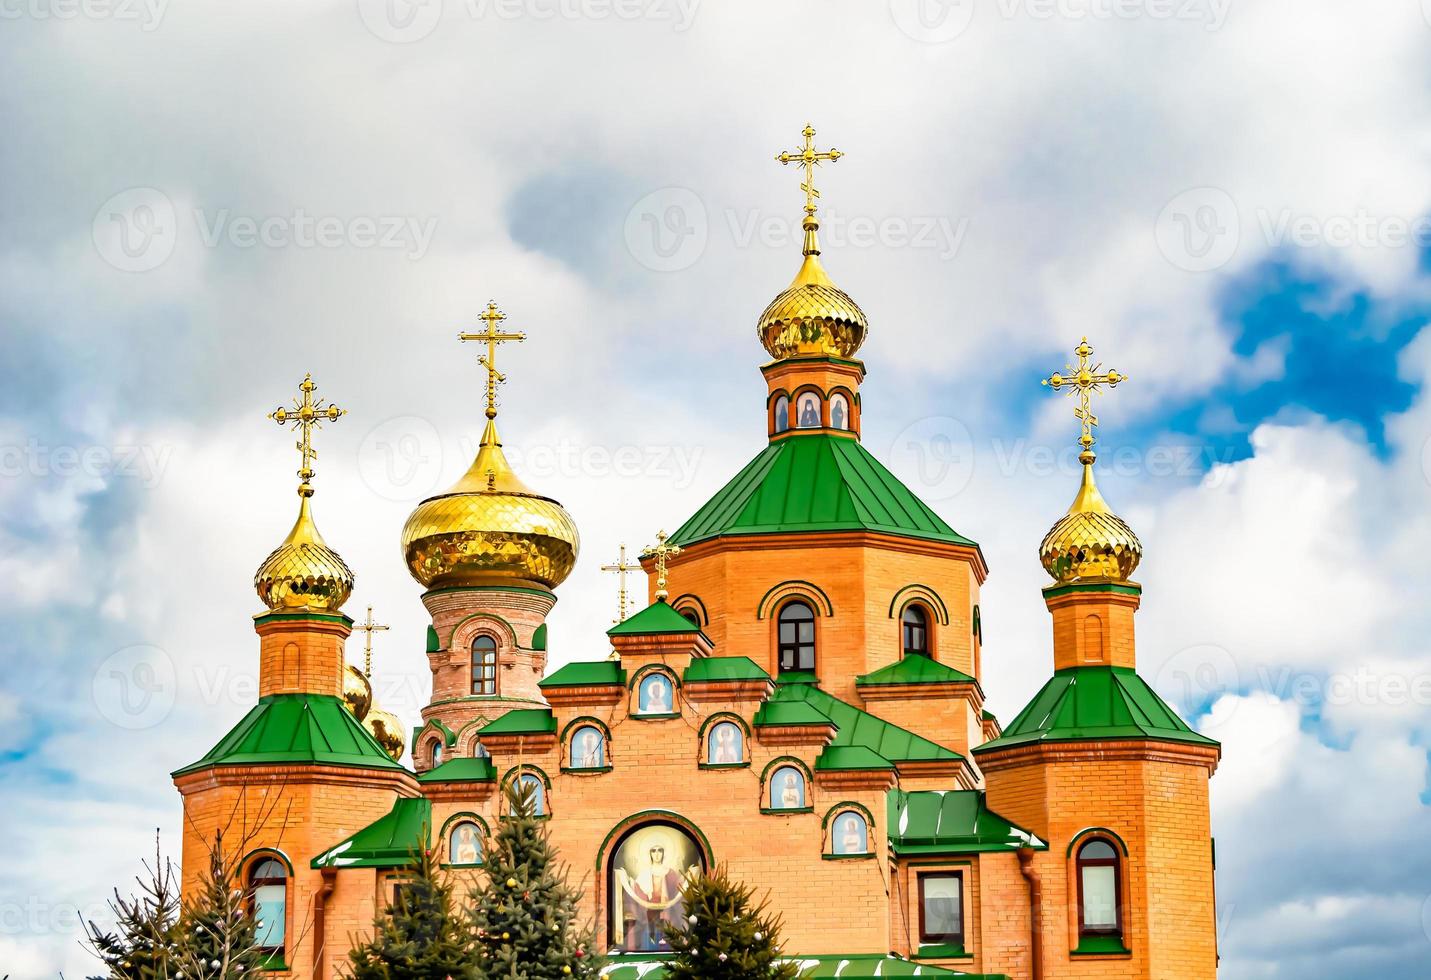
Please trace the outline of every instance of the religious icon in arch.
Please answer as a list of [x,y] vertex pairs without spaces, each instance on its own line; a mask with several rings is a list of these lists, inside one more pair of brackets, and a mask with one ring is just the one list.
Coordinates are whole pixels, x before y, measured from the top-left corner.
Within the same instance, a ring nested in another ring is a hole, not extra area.
[[673,714],[673,690],[671,680],[663,673],[651,673],[641,681],[638,697],[638,711],[642,714]]
[[640,827],[628,834],[616,848],[611,858],[611,904],[610,943],[624,951],[659,951],[669,949],[663,926],[683,924],[682,892],[687,881],[701,874],[704,864],[701,852],[692,838],[677,827],[665,824],[654,824]]
[[799,428],[806,428],[821,427],[819,398],[813,393],[808,392],[800,396],[798,403],[798,416],[797,423]]

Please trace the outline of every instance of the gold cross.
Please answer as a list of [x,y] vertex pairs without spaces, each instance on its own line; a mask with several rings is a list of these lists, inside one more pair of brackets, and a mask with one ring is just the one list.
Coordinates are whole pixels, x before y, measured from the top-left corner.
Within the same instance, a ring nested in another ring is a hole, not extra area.
[[389,630],[390,626],[376,623],[373,619],[373,608],[370,604],[367,608],[367,616],[364,622],[356,624],[354,628],[365,632],[365,661],[364,674],[371,679],[372,647],[372,633]]
[[833,147],[827,151],[815,151],[813,140],[816,131],[808,122],[802,132],[804,137],[804,147],[793,151],[783,151],[774,158],[784,166],[793,162],[804,168],[805,176],[801,188],[806,194],[805,212],[812,217],[818,208],[816,202],[820,195],[818,190],[814,187],[813,170],[823,161],[837,162],[844,154]]
[[1092,430],[1099,422],[1091,409],[1091,398],[1093,394],[1101,394],[1103,385],[1113,388],[1129,378],[1113,369],[1101,374],[1102,363],[1089,365],[1093,349],[1085,336],[1075,349],[1078,359],[1077,365],[1065,365],[1066,374],[1055,373],[1040,383],[1056,390],[1067,389],[1066,393],[1075,396],[1079,401],[1074,413],[1081,423],[1082,429],[1079,441],[1082,450],[1079,457],[1081,463],[1091,464],[1096,457],[1092,449],[1095,440]]
[[656,535],[657,545],[646,548],[640,557],[647,558],[654,558],[657,577],[655,596],[658,602],[668,599],[667,583],[667,559],[680,554],[683,550],[675,545],[667,543],[667,534],[662,530]]
[[311,374],[306,374],[300,385],[301,398],[294,398],[294,407],[290,409],[281,406],[266,416],[284,426],[290,426],[300,434],[296,447],[300,452],[300,469],[297,474],[300,478],[299,495],[305,497],[312,497],[313,491],[310,481],[314,475],[312,464],[317,456],[311,440],[312,430],[321,428],[321,421],[335,421],[348,412],[334,405],[325,405],[323,399],[314,399],[313,394],[317,387],[311,378]]
[[473,341],[487,343],[487,353],[479,357],[479,363],[487,370],[486,397],[486,417],[493,420],[496,416],[496,386],[506,381],[506,376],[497,370],[495,364],[497,346],[508,341],[520,342],[526,340],[526,333],[518,331],[500,331],[497,326],[507,318],[490,300],[487,309],[478,317],[486,323],[486,331],[479,333],[459,333],[459,340],[464,342]]
[[627,586],[627,573],[641,570],[641,564],[627,561],[627,548],[625,543],[621,543],[619,550],[619,557],[617,563],[600,566],[600,570],[604,572],[613,572],[618,575],[619,583],[618,601],[619,611],[619,618],[615,622],[623,622],[627,618],[629,606],[629,598]]

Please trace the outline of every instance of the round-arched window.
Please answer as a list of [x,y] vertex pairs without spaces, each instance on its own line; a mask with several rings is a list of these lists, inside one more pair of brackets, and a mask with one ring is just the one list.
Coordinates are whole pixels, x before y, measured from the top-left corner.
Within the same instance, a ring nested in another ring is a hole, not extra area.
[[833,822],[833,831],[831,844],[833,853],[837,855],[860,855],[869,853],[869,831],[867,823],[863,815],[853,810],[847,810],[836,815]]
[[929,654],[929,642],[928,615],[920,605],[912,603],[906,607],[901,617],[902,623],[903,648],[905,653]]
[[830,399],[830,422],[832,428],[846,430],[850,429],[850,416],[848,399],[842,393],[836,393]]
[[497,643],[491,635],[480,634],[472,641],[472,695],[495,695],[497,691]]
[[530,793],[532,804],[532,812],[534,816],[547,816],[546,786],[542,778],[534,772],[524,771],[514,777],[514,787],[519,794]]
[[769,781],[768,798],[768,808],[775,810],[799,810],[807,807],[805,777],[803,772],[797,766],[781,766],[772,773]]
[[775,400],[773,408],[773,432],[778,433],[787,431],[789,427],[789,398],[782,394]]
[[685,926],[685,912],[682,902],[682,892],[687,880],[704,872],[705,862],[701,849],[693,838],[681,828],[666,822],[640,825],[625,835],[613,849],[608,865],[608,892],[610,896],[609,943],[613,950],[628,952],[668,951],[665,926]]
[[778,662],[780,671],[815,671],[815,619],[813,611],[807,603],[798,600],[787,603],[780,611],[778,618]]
[[1121,903],[1118,852],[1110,842],[1101,838],[1093,838],[1079,848],[1076,861],[1081,934],[1095,936],[1121,936]]
[[462,820],[453,825],[448,834],[448,863],[456,865],[477,865],[483,861],[483,834],[479,825],[473,820]]
[[282,862],[272,857],[258,859],[252,866],[249,873],[250,900],[252,912],[257,922],[257,927],[254,944],[267,953],[281,957],[286,943],[286,924],[288,873]]
[[712,726],[708,734],[707,759],[709,764],[718,765],[736,765],[744,762],[744,734],[740,726],[730,721],[722,721]]
[[572,733],[570,745],[570,766],[579,769],[600,769],[606,765],[605,748],[605,739],[600,729],[593,725],[582,725]]

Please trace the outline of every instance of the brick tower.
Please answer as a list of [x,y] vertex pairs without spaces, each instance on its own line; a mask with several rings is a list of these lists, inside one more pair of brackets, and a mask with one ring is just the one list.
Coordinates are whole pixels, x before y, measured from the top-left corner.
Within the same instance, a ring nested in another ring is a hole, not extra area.
[[1020,854],[1037,911],[1034,977],[1214,980],[1217,963],[1208,782],[1221,754],[1217,743],[1192,731],[1136,673],[1134,618],[1143,589],[1130,579],[1143,553],[1137,535],[1110,509],[1094,482],[1090,395],[1125,378],[1090,365],[1091,348],[1085,339],[1076,350],[1080,363],[1045,382],[1056,389],[1067,388],[1080,399],[1082,483],[1071,507],[1043,539],[1040,558],[1054,582],[1042,591],[1053,621],[1053,677],[1001,735],[973,750],[985,776],[989,805],[1046,841],[1048,849]]

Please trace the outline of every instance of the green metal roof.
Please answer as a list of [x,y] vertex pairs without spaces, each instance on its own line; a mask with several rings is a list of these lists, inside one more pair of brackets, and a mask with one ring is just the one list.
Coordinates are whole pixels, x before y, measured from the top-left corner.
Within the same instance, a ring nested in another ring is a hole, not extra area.
[[799,434],[772,442],[670,537],[681,546],[718,536],[786,532],[870,530],[972,546],[974,542],[958,534],[853,438],[813,433]]
[[866,686],[946,683],[958,682],[969,683],[976,681],[973,677],[959,670],[937,662],[927,656],[912,653],[887,666],[856,678],[857,685]]
[[496,776],[495,767],[490,757],[457,757],[449,760],[418,776],[419,783],[477,782],[495,781]]
[[[808,683],[779,685],[757,712],[756,724],[780,724],[801,723],[781,720],[771,721],[765,719],[803,716],[813,723],[815,718],[823,716],[836,725],[836,734],[828,748],[863,747],[888,762],[956,760],[962,758],[958,753],[844,702]],[[848,760],[850,768],[871,768],[855,754],[835,753],[821,768],[840,768]]]
[[701,657],[693,659],[682,674],[684,682],[760,680],[770,680],[770,675],[750,658],[741,656],[729,657]]
[[428,847],[432,816],[432,803],[424,797],[396,799],[390,812],[333,847],[314,857],[310,863],[313,868],[334,867],[402,867],[412,863],[418,849]]
[[335,695],[293,693],[269,695],[263,698],[201,759],[174,772],[174,776],[218,765],[319,764],[382,769],[401,769]]
[[700,632],[700,628],[672,608],[664,600],[659,600],[607,631],[607,636],[668,634],[694,634]]
[[1195,732],[1131,668],[1104,666],[1066,668],[1057,672],[1017,717],[1003,731],[1001,736],[974,749],[975,753],[1016,745],[1055,741],[1123,739],[1153,739],[1216,746],[1220,743]]
[[893,788],[887,794],[887,826],[891,845],[900,855],[1016,850],[1022,847],[1046,849],[1047,845],[1031,833],[1015,825],[988,809],[985,792],[972,790],[908,792]]
[[479,735],[507,734],[555,733],[557,724],[552,712],[549,708],[513,709],[479,729]]
[[869,748],[861,745],[838,745],[832,744],[825,747],[817,758],[815,768],[822,771],[841,770],[870,770],[893,769],[893,764],[881,755]]
[[806,701],[778,700],[768,700],[762,704],[755,714],[753,722],[757,726],[812,725],[833,725],[832,720]]
[[[851,954],[842,955],[793,956],[789,961],[800,965],[802,980],[825,980],[830,977],[845,980],[888,980],[892,978],[964,978],[968,980],[1007,980],[1006,975],[970,974],[885,954]],[[603,980],[664,980],[666,974],[663,957],[637,954],[612,956],[611,965],[603,971]]]
[[576,662],[566,664],[539,682],[539,688],[576,687],[608,685],[619,685],[624,687],[626,683],[626,674],[618,661],[605,660],[594,662]]

